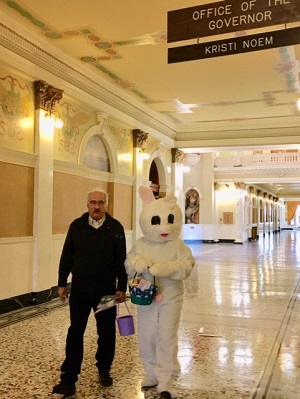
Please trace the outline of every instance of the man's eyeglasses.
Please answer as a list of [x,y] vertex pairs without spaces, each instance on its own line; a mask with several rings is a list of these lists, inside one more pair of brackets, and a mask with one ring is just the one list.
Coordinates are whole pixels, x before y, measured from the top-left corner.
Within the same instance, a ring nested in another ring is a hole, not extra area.
[[99,205],[97,206],[102,206],[106,204],[106,202],[101,200],[99,201],[94,200],[90,200],[89,203],[90,205],[94,206]]

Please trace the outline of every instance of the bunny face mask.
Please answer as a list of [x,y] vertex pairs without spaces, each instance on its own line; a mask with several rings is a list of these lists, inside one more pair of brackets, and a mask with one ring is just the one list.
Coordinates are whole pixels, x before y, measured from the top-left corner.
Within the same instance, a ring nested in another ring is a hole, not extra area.
[[180,208],[175,201],[177,201],[176,197],[172,195],[156,200],[153,195],[152,191],[146,187],[139,187],[139,193],[143,203],[143,208],[139,220],[140,226],[146,240],[154,242],[162,242],[174,240],[179,236],[182,225],[182,213]]

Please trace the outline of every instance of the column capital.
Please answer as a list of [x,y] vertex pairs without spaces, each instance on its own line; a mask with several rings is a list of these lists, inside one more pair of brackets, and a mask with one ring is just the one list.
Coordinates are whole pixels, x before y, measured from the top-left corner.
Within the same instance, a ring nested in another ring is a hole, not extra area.
[[236,189],[245,190],[246,186],[247,185],[243,182],[235,182],[234,184]]
[[35,104],[35,110],[42,109],[52,115],[54,108],[56,104],[63,96],[63,90],[54,87],[46,83],[45,81],[40,80],[34,82]]
[[133,147],[136,148],[136,147],[142,149],[143,149],[144,143],[147,141],[148,137],[148,133],[146,133],[139,129],[134,129],[132,130],[133,140]]
[[185,158],[185,153],[177,148],[171,148],[172,162],[173,163],[177,163],[182,164]]

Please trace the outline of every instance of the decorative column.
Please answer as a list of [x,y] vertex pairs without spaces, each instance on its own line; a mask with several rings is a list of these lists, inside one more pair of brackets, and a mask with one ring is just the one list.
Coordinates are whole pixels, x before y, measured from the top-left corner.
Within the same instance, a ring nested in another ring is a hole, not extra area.
[[258,224],[258,233],[259,235],[260,226],[262,222],[262,203],[261,194],[261,190],[258,189],[257,192],[257,198],[258,216],[257,222]]
[[171,175],[171,185],[173,186],[174,190],[174,194],[178,199],[182,198],[181,199],[184,204],[183,195],[183,164],[182,166],[186,154],[182,151],[176,148],[172,148],[171,151],[172,166]]
[[49,269],[52,264],[52,224],[53,202],[53,153],[54,131],[54,117],[53,113],[55,104],[62,98],[63,91],[47,84],[45,81],[34,81],[35,101],[35,152],[37,155],[37,161],[35,167],[34,206],[34,234],[35,240],[33,268],[33,294],[36,293],[36,298],[38,303],[38,293],[49,288]]
[[248,233],[248,238],[251,240],[257,240],[259,236],[258,234],[258,230],[259,210],[259,205],[254,186],[250,186],[249,189],[250,199],[249,220],[249,226],[250,230]]
[[216,223],[218,224],[223,223],[223,219],[221,218],[219,218],[219,201],[217,199],[218,192],[220,188],[220,184],[218,182],[214,182],[214,212],[216,219]]
[[269,194],[268,197],[268,213],[267,218],[269,226],[269,234],[270,234],[272,230],[273,233],[274,225],[274,211],[273,196]]
[[254,225],[254,219],[253,215],[254,211],[254,203],[255,199],[254,188],[255,187],[249,186],[246,197],[245,204],[245,222],[246,226],[247,238],[248,240],[252,240],[252,237],[254,232],[254,228],[253,223]]
[[274,220],[273,218],[274,226],[273,231],[276,233],[280,232],[279,231],[279,204],[278,202],[279,198],[277,197],[273,197],[274,209]]
[[183,219],[183,224],[185,219],[185,198],[183,194],[183,165],[182,165],[186,155],[184,152],[176,148],[172,148],[171,151],[172,162],[171,167],[171,183],[173,187],[174,193],[173,193],[177,198],[177,203],[182,211]]
[[245,215],[245,194],[246,184],[242,182],[238,182],[233,184],[235,184],[236,191],[237,190],[238,191],[236,207],[236,238],[234,242],[235,243],[237,243],[242,244],[245,240],[246,236]]
[[[215,201],[214,178],[214,159],[212,153],[202,153],[200,163],[201,161],[201,166],[199,172],[199,181],[200,189],[202,196],[200,209],[199,216],[200,223],[207,225],[212,225],[214,232],[217,221],[215,213]],[[220,238],[215,236],[215,232],[212,234],[211,241]]]
[[[221,187],[220,183],[216,182],[214,182],[214,188],[213,199],[214,209],[215,221],[214,225],[212,239],[213,237],[213,242],[219,242],[219,233],[218,235],[219,225],[220,225],[224,223],[223,217],[220,214],[220,202],[218,193]],[[206,226],[205,226],[201,229],[205,230],[208,230]],[[201,224],[201,219],[200,222]]]
[[143,159],[144,146],[148,138],[148,133],[143,132],[139,129],[132,130],[133,144],[133,171],[135,179],[133,190],[133,242],[142,236],[142,233],[139,224],[139,216],[142,210],[142,202],[139,197],[138,188],[144,184],[143,174],[144,158]]
[[255,211],[255,195],[254,188],[253,186],[249,186],[250,205],[249,218],[249,225],[255,224],[254,209]]
[[267,199],[267,195],[268,195],[265,191],[263,194],[264,201],[263,202],[263,234],[264,238],[267,230]]
[[286,202],[281,199],[278,199],[278,204],[279,220],[279,224],[278,229],[279,227],[279,232],[284,226],[285,228],[286,222]]

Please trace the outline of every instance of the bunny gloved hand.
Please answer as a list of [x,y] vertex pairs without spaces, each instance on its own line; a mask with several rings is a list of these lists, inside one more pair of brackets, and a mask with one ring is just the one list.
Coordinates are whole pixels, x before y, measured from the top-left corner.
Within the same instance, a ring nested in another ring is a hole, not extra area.
[[137,256],[135,262],[134,267],[137,273],[144,273],[148,272],[150,267],[151,267],[152,263],[151,261],[146,259],[139,256]]

